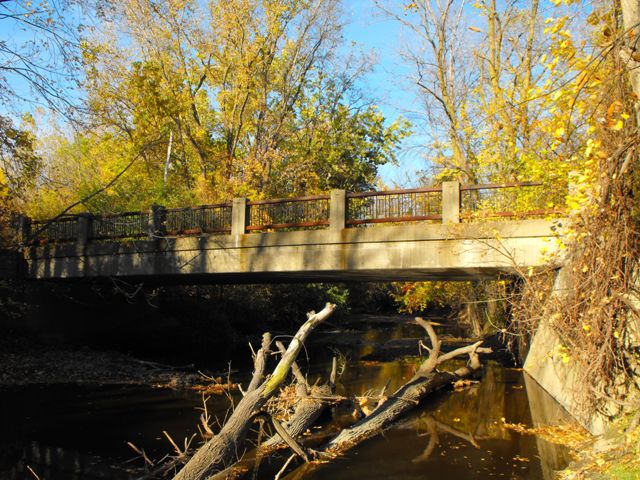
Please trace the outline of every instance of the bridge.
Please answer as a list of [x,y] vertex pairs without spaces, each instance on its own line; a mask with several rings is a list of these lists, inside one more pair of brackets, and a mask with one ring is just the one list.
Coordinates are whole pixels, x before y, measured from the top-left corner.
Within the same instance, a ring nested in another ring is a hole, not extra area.
[[60,217],[54,220],[34,221],[22,217],[19,230],[24,254],[23,276],[29,279],[58,280],[117,278],[148,283],[235,283],[321,281],[461,280],[491,278],[543,265],[556,250],[564,221],[557,213],[546,209],[529,210],[527,206],[546,203],[549,198],[542,184],[520,183],[497,185],[461,185],[457,182],[445,182],[439,187],[356,193],[334,190],[330,194],[295,198],[253,201],[239,197],[228,203],[176,209],[153,206],[149,211],[97,216],[83,214]]

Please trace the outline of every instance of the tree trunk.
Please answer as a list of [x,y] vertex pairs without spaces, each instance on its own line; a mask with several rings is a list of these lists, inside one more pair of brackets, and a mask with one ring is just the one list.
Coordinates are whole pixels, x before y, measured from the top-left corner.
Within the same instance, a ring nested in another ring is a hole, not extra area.
[[[430,394],[456,381],[471,376],[481,368],[478,353],[491,353],[491,348],[480,348],[481,342],[454,350],[440,356],[440,342],[430,322],[417,318],[416,322],[426,330],[430,338],[432,346],[429,350],[429,357],[423,363],[412,378],[385,401],[381,401],[371,414],[349,428],[343,430],[320,449],[318,455],[333,456],[341,454],[357,445],[363,441],[380,433],[392,423],[396,421],[404,414],[416,406]],[[435,370],[437,366],[460,355],[469,355],[469,364],[452,372],[439,372]],[[306,472],[308,468],[315,468],[310,464],[293,472],[286,477],[292,479],[302,478]]]
[[245,449],[244,442],[253,420],[254,415],[258,413],[283,382],[310,332],[333,312],[336,306],[328,303],[322,311],[316,314],[312,312],[293,338],[286,351],[270,377],[263,381],[266,358],[270,344],[270,335],[264,334],[262,347],[256,355],[254,375],[247,392],[235,408],[233,412],[218,434],[201,447],[173,479],[176,480],[201,480],[209,477],[239,459]]
[[[459,380],[469,377],[481,368],[479,353],[491,353],[491,348],[480,348],[481,342],[454,350],[440,356],[440,342],[430,322],[417,318],[416,322],[426,330],[431,341],[428,358],[422,364],[414,376],[385,401],[381,400],[376,408],[366,417],[349,428],[343,430],[316,452],[321,457],[334,457],[354,447],[365,440],[379,434],[392,423],[396,422],[400,417],[416,406],[430,394]],[[439,372],[435,370],[437,366],[460,355],[469,355],[469,363],[453,372]],[[317,464],[312,463],[301,466],[285,477],[291,480],[303,479],[310,469],[316,468]],[[428,457],[429,451],[424,457]]]
[[[472,376],[481,366],[476,353],[470,355],[472,360],[469,365],[460,368],[453,372],[433,372],[426,375],[415,376],[395,392],[387,401],[383,403],[369,415],[351,427],[344,430],[324,446],[322,450],[329,453],[341,453],[355,446],[368,438],[382,432],[384,428],[415,407],[425,398],[432,393],[457,381]],[[459,350],[468,351],[468,347]],[[489,349],[481,349],[485,352]]]
[[[284,427],[291,437],[297,438],[313,426],[325,409],[329,406],[335,391],[335,385],[337,370],[337,364],[335,356],[332,362],[332,367],[328,383],[323,385],[309,387],[303,375],[295,362],[292,365],[292,371],[297,381],[296,389],[298,401],[292,415]],[[260,446],[260,454],[267,454],[286,444],[286,442],[276,433]],[[277,344],[281,352],[284,350],[284,346],[278,342]]]

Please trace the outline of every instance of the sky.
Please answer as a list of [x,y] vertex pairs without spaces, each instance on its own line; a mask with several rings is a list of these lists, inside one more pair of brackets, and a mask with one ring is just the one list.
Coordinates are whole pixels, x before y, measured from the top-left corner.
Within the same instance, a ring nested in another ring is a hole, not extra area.
[[[345,2],[347,22],[344,34],[347,42],[355,42],[366,50],[375,52],[377,59],[373,72],[367,76],[364,87],[369,89],[386,118],[391,122],[401,116],[415,122],[418,118],[410,112],[415,109],[415,91],[409,80],[410,70],[401,62],[399,53],[405,40],[398,24],[385,16],[375,5],[373,0],[350,0]],[[427,167],[420,153],[420,146],[425,143],[425,138],[415,133],[404,140],[399,157],[398,166],[386,165],[379,170],[384,183],[390,186],[414,186],[417,179],[416,171]]]

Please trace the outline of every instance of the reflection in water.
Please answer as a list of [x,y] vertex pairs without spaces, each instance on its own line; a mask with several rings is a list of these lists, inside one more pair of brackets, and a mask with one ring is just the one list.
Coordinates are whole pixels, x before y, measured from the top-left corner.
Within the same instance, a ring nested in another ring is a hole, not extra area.
[[8,469],[0,473],[1,478],[13,479],[34,478],[30,471],[29,467],[42,479],[55,479],[62,478],[72,480],[95,479],[104,479],[123,480],[132,478],[127,472],[113,465],[111,461],[95,456],[83,454],[73,450],[42,445],[37,442],[31,442],[18,452],[17,462]]
[[[503,419],[509,422],[532,424],[522,372],[493,364],[486,368],[481,382],[463,390],[438,394],[412,415],[388,430],[381,436],[369,440],[338,461],[307,470],[304,478],[309,480],[348,479],[362,477],[387,479],[440,478],[480,479],[494,477],[521,479],[552,479],[553,470],[566,466],[567,453],[564,448],[546,442],[543,449],[535,437],[517,434],[502,427]],[[569,417],[565,414],[554,417],[555,422],[566,422]],[[541,402],[548,407],[556,402],[545,397]],[[376,369],[378,375],[382,369]]]
[[[460,391],[445,392],[435,395],[416,411],[383,434],[366,442],[336,461],[307,470],[304,479],[317,480],[364,478],[397,479],[438,478],[483,479],[492,477],[522,479],[551,479],[553,471],[563,467],[568,459],[566,451],[545,441],[506,430],[502,426],[503,421],[533,425],[567,422],[568,415],[533,382],[517,370],[490,363],[484,370],[481,382]],[[192,435],[198,422],[200,399],[198,394],[137,387],[92,387],[50,386],[46,387],[26,387],[2,392],[3,407],[0,412],[3,435],[0,444],[0,479],[32,478],[26,469],[27,464],[47,480],[99,478],[125,479],[132,478],[121,466],[135,455],[125,444],[130,440],[156,459],[172,450],[160,433],[166,429],[175,440]],[[394,338],[414,337],[421,334],[411,326],[394,324],[373,324],[358,333],[356,346],[350,349],[350,357],[338,388],[343,395],[364,395],[371,391],[378,392],[386,383],[391,393],[413,375],[417,361],[409,359],[382,362],[365,362],[358,360],[371,352],[376,343]],[[331,340],[309,348],[309,357],[313,365],[310,381],[318,375],[326,377],[329,362],[319,362],[320,357],[329,360]],[[224,417],[228,405],[225,397],[213,397],[209,402],[209,411],[220,418]],[[271,479],[281,464],[267,459],[261,466],[258,478]]]
[[[558,403],[532,378],[524,373],[524,378],[527,390],[528,398],[532,419],[532,427],[538,427],[548,425],[556,425],[570,423],[576,424],[575,420],[571,418],[564,408]],[[536,443],[540,458],[545,480],[554,478],[554,472],[563,468],[572,460],[567,449],[561,448],[554,444],[542,438],[536,437]]]

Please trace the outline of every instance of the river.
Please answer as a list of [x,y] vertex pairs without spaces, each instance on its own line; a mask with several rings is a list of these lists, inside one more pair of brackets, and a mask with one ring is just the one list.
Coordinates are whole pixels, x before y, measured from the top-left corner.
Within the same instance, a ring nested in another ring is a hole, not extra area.
[[[430,478],[482,479],[491,477],[521,479],[551,479],[555,470],[563,468],[569,459],[567,450],[536,437],[513,432],[502,427],[504,421],[532,426],[570,422],[565,411],[520,370],[502,361],[488,360],[479,382],[461,390],[439,393],[382,435],[368,441],[336,461],[311,469],[303,478],[318,480],[364,478],[397,479]],[[42,479],[52,480],[108,478],[117,480],[137,478],[128,468],[139,465],[139,459],[126,442],[131,442],[155,460],[170,452],[171,448],[162,432],[166,431],[179,443],[196,433],[202,399],[198,393],[136,386],[93,386],[56,385],[5,388],[1,393],[0,424],[0,479],[33,479],[28,466]],[[417,326],[403,323],[398,316],[354,316],[347,321],[331,325],[316,334],[298,361],[313,382],[317,376],[326,376],[331,358],[337,348],[345,362],[337,392],[346,395],[378,392],[386,383],[391,392],[412,375],[417,360],[405,354],[418,344],[414,339],[424,334]],[[282,464],[282,458],[262,461],[256,479],[271,479]],[[211,414],[224,418],[229,404],[225,395],[209,398],[208,407]],[[454,327],[445,327],[439,331],[454,338],[459,334]],[[234,375],[234,381],[246,381],[249,371]],[[345,417],[350,413],[335,411]]]

